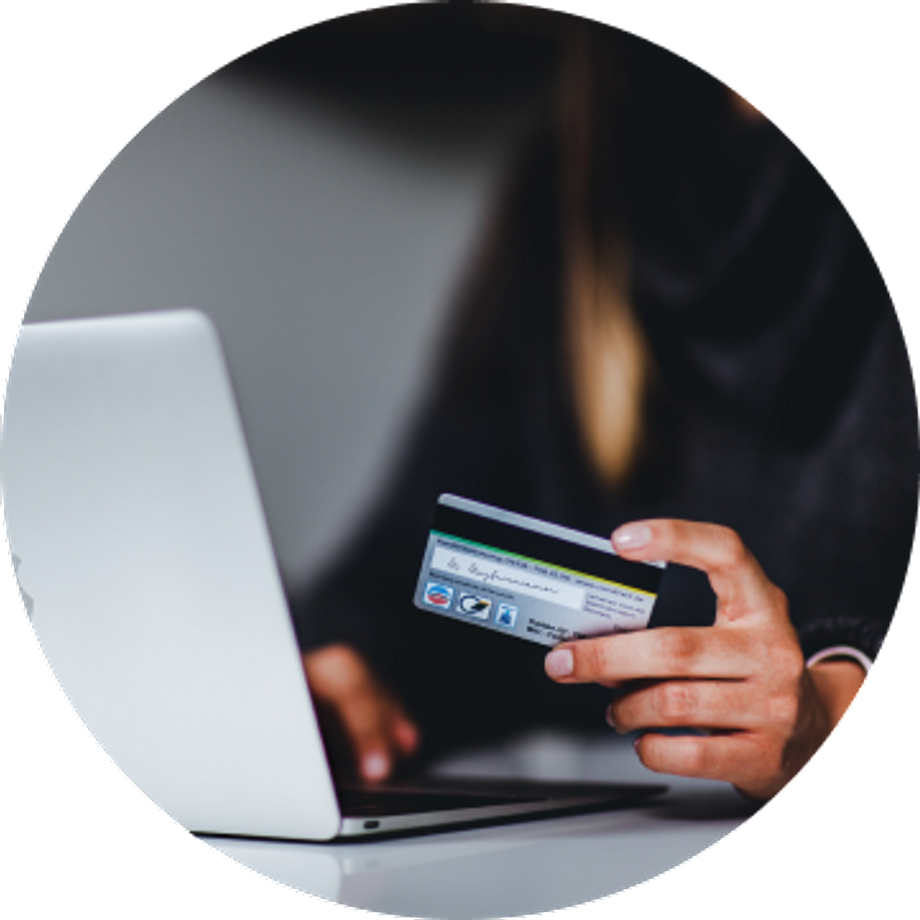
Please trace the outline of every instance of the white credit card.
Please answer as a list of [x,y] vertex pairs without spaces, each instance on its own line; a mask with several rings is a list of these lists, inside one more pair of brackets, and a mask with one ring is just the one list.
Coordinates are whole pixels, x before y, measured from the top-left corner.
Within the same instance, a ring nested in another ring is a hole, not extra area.
[[445,493],[439,498],[414,597],[415,606],[547,646],[570,640],[645,628],[649,621],[665,566],[663,562],[634,562],[616,555],[609,540]]

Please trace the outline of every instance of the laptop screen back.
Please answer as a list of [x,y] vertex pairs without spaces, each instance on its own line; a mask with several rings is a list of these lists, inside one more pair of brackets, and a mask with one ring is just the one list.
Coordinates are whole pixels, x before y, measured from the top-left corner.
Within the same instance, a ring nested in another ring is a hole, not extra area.
[[195,831],[320,839],[333,837],[341,827],[338,808],[222,353],[211,323],[195,310],[24,326],[14,358],[4,419],[2,464],[5,514],[17,572],[41,645],[71,702],[100,743],[136,784],[183,825]]

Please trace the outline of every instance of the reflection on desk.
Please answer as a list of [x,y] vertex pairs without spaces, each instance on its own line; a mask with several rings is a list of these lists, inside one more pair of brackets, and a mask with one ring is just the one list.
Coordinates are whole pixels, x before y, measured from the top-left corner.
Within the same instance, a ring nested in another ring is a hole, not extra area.
[[[350,906],[399,915],[436,917],[456,920],[525,914],[561,908],[605,896],[646,880],[690,858],[738,826],[757,808],[724,783],[668,777],[669,793],[640,807],[373,842],[318,844],[203,838],[233,859],[293,888]],[[512,777],[528,779],[628,782],[663,781],[640,764],[628,739],[601,736],[583,737],[547,732],[524,736],[504,745],[453,756],[436,766],[437,775]]]

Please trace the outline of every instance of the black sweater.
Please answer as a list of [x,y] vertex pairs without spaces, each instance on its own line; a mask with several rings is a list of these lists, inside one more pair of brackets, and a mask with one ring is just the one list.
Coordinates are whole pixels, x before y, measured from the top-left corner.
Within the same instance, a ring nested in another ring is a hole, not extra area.
[[[421,722],[431,749],[540,722],[602,726],[609,690],[555,686],[542,673],[543,648],[414,609],[413,592],[437,496],[447,491],[600,535],[633,518],[668,516],[722,523],[737,530],[773,581],[783,588],[806,656],[833,645],[851,645],[875,657],[896,606],[911,546],[917,505],[918,463],[917,412],[906,352],[888,294],[865,244],[838,200],[798,150],[772,124],[732,118],[724,88],[688,65],[635,39],[630,45],[631,88],[622,161],[632,256],[632,298],[657,367],[643,455],[627,487],[610,491],[600,484],[580,444],[561,347],[561,269],[558,202],[560,158],[551,134],[533,142],[516,176],[490,260],[466,295],[442,365],[393,480],[347,553],[306,595],[292,598],[295,625],[304,648],[345,640],[363,652]],[[704,576],[688,569],[668,567],[651,625],[711,623],[715,601]]]

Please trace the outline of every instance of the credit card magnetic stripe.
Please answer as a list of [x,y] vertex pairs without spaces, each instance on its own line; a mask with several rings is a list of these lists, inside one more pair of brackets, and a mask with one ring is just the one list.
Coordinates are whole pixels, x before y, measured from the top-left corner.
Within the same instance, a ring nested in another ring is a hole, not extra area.
[[658,567],[628,560],[614,554],[604,552],[554,537],[521,528],[442,504],[437,504],[432,530],[448,539],[452,537],[480,545],[497,552],[512,553],[551,567],[564,568],[590,576],[627,585],[648,593],[657,594],[663,572]]

